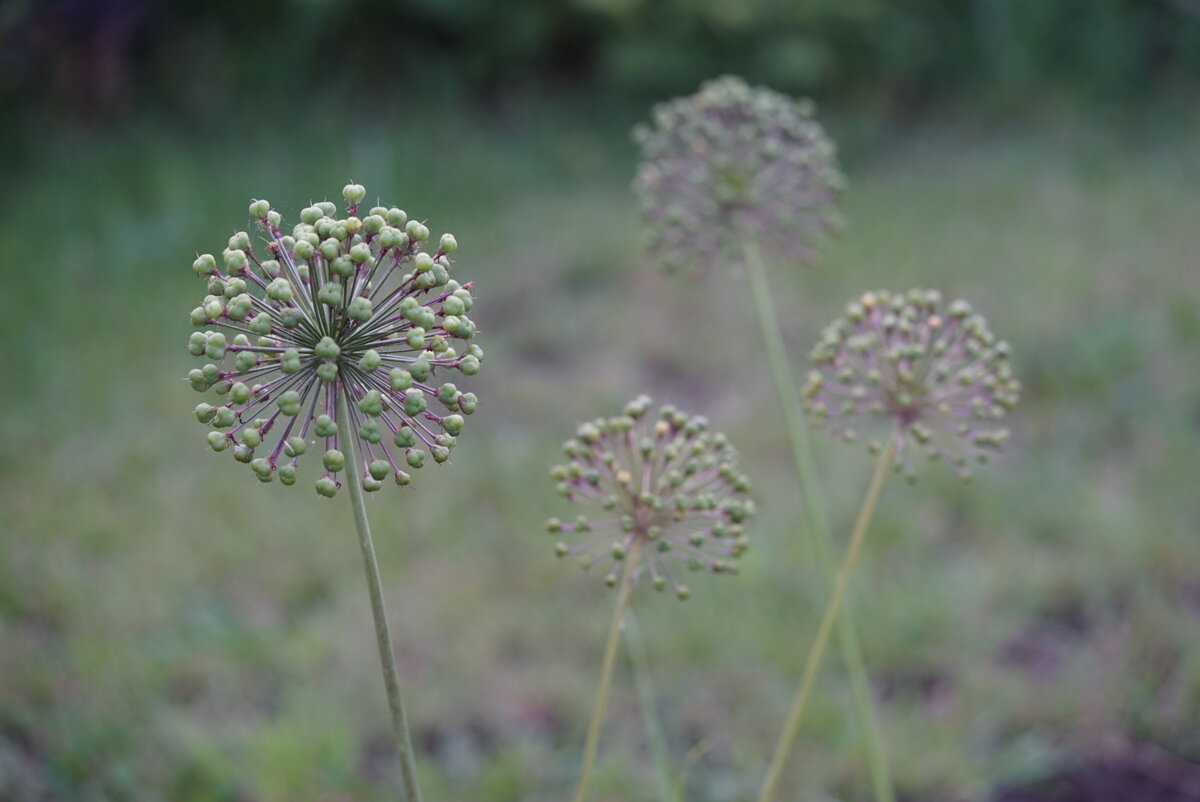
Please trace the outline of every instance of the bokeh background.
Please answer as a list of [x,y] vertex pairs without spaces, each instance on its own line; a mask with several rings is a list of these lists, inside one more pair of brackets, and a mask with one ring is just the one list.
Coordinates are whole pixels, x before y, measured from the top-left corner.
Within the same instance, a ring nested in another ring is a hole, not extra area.
[[[428,799],[561,801],[572,785],[613,598],[598,579],[555,559],[542,520],[566,513],[545,473],[577,421],[612,412],[641,390],[708,416],[738,443],[763,509],[741,577],[697,579],[687,604],[640,589],[634,601],[645,665],[619,664],[593,799],[663,801],[637,686],[665,731],[665,766],[685,778],[687,802],[752,799],[819,613],[823,583],[800,545],[793,475],[742,277],[735,264],[702,278],[661,276],[644,256],[628,187],[637,156],[627,133],[652,105],[726,71],[817,100],[850,179],[843,206],[849,225],[816,268],[774,265],[776,296],[797,370],[823,324],[863,289],[932,286],[973,300],[1012,347],[1026,389],[1008,455],[964,489],[943,469],[887,486],[853,596],[903,798],[926,802],[1105,797],[1051,796],[1063,777],[1151,776],[1165,794],[1114,799],[1197,799],[1191,760],[1200,759],[1200,136],[1200,4],[1190,0],[287,0],[176,2],[145,0],[10,0],[0,4],[0,756],[0,800],[222,802],[390,800],[397,777],[349,504],[270,484],[209,451],[191,413],[187,312],[204,292],[189,263],[246,225],[247,200],[265,196],[288,217],[353,180],[459,238],[457,274],[475,280],[486,370],[471,383],[482,403],[450,465],[423,469],[412,487],[370,501]],[[787,779],[792,800],[866,800],[869,784],[838,663],[830,660]],[[818,435],[819,454],[834,519],[845,532],[868,476],[869,457]]]

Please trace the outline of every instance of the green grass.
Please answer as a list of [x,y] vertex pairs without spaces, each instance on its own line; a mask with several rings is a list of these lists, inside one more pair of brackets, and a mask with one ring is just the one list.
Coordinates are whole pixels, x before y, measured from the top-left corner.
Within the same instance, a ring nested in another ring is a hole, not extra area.
[[[429,799],[562,800],[572,784],[612,600],[598,580],[554,559],[542,519],[570,512],[555,497],[544,472],[577,420],[608,413],[640,390],[708,415],[738,443],[764,510],[740,578],[698,578],[686,605],[642,589],[634,596],[674,762],[706,738],[710,748],[690,773],[689,802],[744,800],[755,790],[821,608],[813,571],[800,548],[791,469],[740,274],[729,268],[700,281],[659,276],[644,260],[626,187],[634,159],[621,125],[562,124],[553,113],[502,123],[433,113],[280,131],[250,116],[244,128],[203,135],[149,123],[103,134],[47,134],[28,144],[0,209],[5,312],[1,319],[0,470],[0,797],[21,800],[389,800],[397,777],[349,504],[254,481],[248,470],[209,452],[190,410],[187,312],[204,290],[188,269],[195,251],[219,249],[253,196],[265,196],[291,217],[312,197],[335,194],[348,177],[459,237],[458,274],[475,280],[486,369],[472,384],[482,402],[450,466],[424,468],[410,489],[369,500]],[[971,299],[1011,344],[1026,389],[1009,453],[964,489],[945,470],[927,469],[916,486],[888,485],[854,588],[866,656],[877,681],[898,783],[908,798],[981,799],[994,785],[1033,775],[1117,736],[1151,740],[1200,759],[1200,505],[1195,464],[1200,431],[1199,149],[1193,135],[1111,131],[1080,117],[990,130],[948,124],[879,139],[853,158],[844,209],[851,224],[818,269],[780,268],[774,284],[797,367],[826,320],[862,289],[927,285]],[[840,677],[825,672],[787,778],[795,799],[867,798],[865,768]],[[655,780],[627,663],[618,669],[593,799],[655,799]],[[870,467],[867,455],[819,436],[818,445],[837,529],[845,534]]]

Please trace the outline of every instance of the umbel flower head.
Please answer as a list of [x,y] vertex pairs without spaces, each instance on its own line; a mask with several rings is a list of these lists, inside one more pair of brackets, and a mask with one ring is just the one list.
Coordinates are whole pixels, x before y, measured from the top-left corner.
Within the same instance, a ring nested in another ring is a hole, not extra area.
[[[246,231],[236,232],[219,258],[202,253],[192,268],[206,283],[207,294],[191,314],[190,353],[207,363],[189,372],[188,381],[199,392],[213,391],[219,398],[197,405],[195,416],[212,429],[206,438],[213,451],[231,451],[235,460],[248,464],[260,481],[295,485],[298,461],[319,441],[324,472],[316,483],[317,493],[331,498],[339,488],[338,474],[344,470],[361,471],[364,490],[378,490],[389,477],[403,487],[428,457],[439,464],[447,461],[465,420],[477,407],[477,396],[441,379],[447,373],[469,376],[479,372],[483,354],[473,339],[471,283],[461,285],[450,278],[450,256],[458,247],[454,236],[445,233],[431,246],[428,226],[395,207],[376,206],[360,219],[357,211],[366,193],[361,184],[344,187],[345,216],[329,201],[303,208],[299,222],[285,235],[281,217],[265,200],[255,200],[248,207],[262,240],[256,243]],[[348,465],[339,444],[356,437],[361,465]],[[345,393],[351,420],[338,421],[338,399]]]
[[[868,292],[846,306],[845,315],[827,327],[811,356],[818,369],[811,372],[803,393],[805,408],[815,423],[852,442],[859,437],[855,424],[888,421],[896,441],[896,468],[913,477],[913,453],[924,453],[932,460],[946,460],[963,479],[970,479],[970,463],[984,462],[1006,442],[1009,432],[999,424],[1019,398],[1020,386],[1009,365],[1009,345],[992,334],[985,319],[960,299],[944,307],[940,292],[913,289],[906,293]],[[878,440],[868,441],[873,453],[882,447]]]
[[651,125],[638,125],[633,136],[641,146],[643,159],[635,177],[634,190],[647,223],[650,249],[669,268],[706,267],[725,257],[740,236],[754,235],[794,260],[813,262],[818,242],[841,224],[834,205],[844,181],[836,162],[835,146],[813,117],[813,104],[766,89],[751,87],[739,78],[729,76],[705,83],[696,94],[661,104],[653,109]]
[[[673,561],[693,571],[736,574],[736,559],[748,548],[744,525],[755,512],[748,478],[736,471],[737,456],[724,434],[710,432],[705,418],[683,414],[670,405],[661,408],[657,416],[649,415],[652,399],[642,395],[626,405],[623,415],[582,424],[563,448],[569,462],[552,468],[551,475],[563,497],[600,509],[597,521],[581,515],[571,524],[552,518],[546,525],[550,533],[573,533],[582,539],[572,546],[560,541],[556,547],[559,556],[580,555],[585,569],[608,557],[615,563],[605,580],[610,587],[616,584],[625,570],[648,571],[657,590],[671,586],[680,599],[688,597],[689,589],[678,582],[669,564]],[[629,566],[627,558],[636,542],[646,547],[636,565]]]

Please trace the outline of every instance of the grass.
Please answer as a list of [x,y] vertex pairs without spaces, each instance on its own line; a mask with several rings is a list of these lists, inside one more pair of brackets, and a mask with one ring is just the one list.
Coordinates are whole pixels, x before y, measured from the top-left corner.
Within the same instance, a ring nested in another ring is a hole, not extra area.
[[[313,193],[335,195],[348,176],[459,237],[459,274],[476,280],[486,369],[472,384],[482,403],[449,467],[423,469],[411,489],[369,500],[428,798],[558,801],[570,791],[612,598],[599,581],[555,560],[541,521],[564,512],[544,473],[576,421],[608,412],[641,390],[708,415],[738,443],[764,509],[741,577],[697,580],[686,605],[640,588],[634,599],[675,764],[706,738],[711,747],[689,772],[688,802],[729,802],[752,796],[821,610],[813,572],[800,548],[787,452],[738,272],[726,269],[701,282],[661,277],[645,264],[626,187],[634,159],[620,124],[567,124],[551,113],[496,124],[438,112],[351,125],[337,118],[284,134],[250,114],[242,129],[202,134],[152,122],[108,132],[44,134],[25,143],[0,209],[5,278],[0,440],[0,797],[21,800],[387,800],[395,779],[369,614],[347,503],[254,482],[248,471],[209,453],[190,414],[186,314],[203,290],[188,268],[195,251],[219,248],[256,194],[293,216]],[[949,122],[874,140],[852,158],[845,210],[851,226],[818,269],[781,269],[774,285],[797,368],[824,322],[863,288],[929,285],[971,299],[1011,343],[1026,388],[1009,454],[965,490],[944,470],[926,470],[916,487],[888,484],[853,588],[899,786],[908,798],[970,800],[1119,737],[1148,739],[1200,760],[1200,540],[1195,458],[1200,440],[1200,274],[1195,264],[1200,152],[1190,134],[1113,128],[1070,117],[986,130]],[[868,786],[844,685],[825,672],[786,780],[796,799],[865,799]],[[657,798],[628,663],[619,666],[592,796],[597,800]],[[845,535],[871,465],[866,453],[818,437],[836,530]]]

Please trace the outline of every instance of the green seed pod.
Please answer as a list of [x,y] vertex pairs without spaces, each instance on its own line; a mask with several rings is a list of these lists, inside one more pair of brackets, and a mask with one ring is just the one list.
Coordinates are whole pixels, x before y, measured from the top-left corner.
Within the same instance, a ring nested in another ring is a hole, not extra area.
[[302,403],[302,396],[295,390],[288,390],[279,396],[277,400],[277,404],[281,412],[286,416],[293,417],[299,414]]
[[354,263],[362,264],[372,260],[373,256],[369,246],[364,243],[359,243],[351,247],[349,257]]
[[418,349],[424,347],[426,333],[423,327],[416,326],[409,331],[406,337],[406,342],[411,348]]
[[253,368],[257,363],[257,354],[252,351],[239,351],[235,358],[235,366],[236,370],[243,373]]
[[207,349],[207,338],[203,332],[193,332],[189,338],[188,351],[194,356],[199,356],[204,354]]
[[348,256],[340,255],[331,261],[329,266],[332,273],[343,278],[347,278],[354,275],[356,271],[355,265]]
[[429,378],[432,372],[431,367],[427,359],[423,355],[409,365],[408,371],[414,380],[423,382]]
[[363,353],[359,361],[358,366],[360,370],[369,373],[379,368],[381,361],[381,357],[378,351],[373,349],[369,349]]
[[287,375],[291,375],[300,371],[302,367],[300,356],[298,351],[292,347],[284,351],[281,357],[280,366],[281,372]]
[[352,206],[356,206],[362,201],[365,196],[366,192],[365,188],[359,184],[349,183],[343,189],[343,196],[347,203]]
[[387,223],[382,216],[373,212],[363,219],[362,224],[363,229],[367,234],[374,235],[378,234]]
[[419,222],[414,220],[409,220],[405,225],[405,231],[411,240],[416,241],[422,241],[428,238],[429,234],[429,230],[426,226]]
[[399,227],[404,226],[408,220],[406,212],[398,208],[392,207],[386,212],[385,217],[389,225]]
[[404,232],[392,227],[388,226],[382,229],[379,236],[379,240],[380,244],[383,249],[404,249],[408,247],[410,241],[408,235]]
[[217,408],[212,424],[217,429],[227,429],[232,427],[236,422],[236,416],[232,409],[223,406]]
[[370,475],[377,480],[384,480],[389,474],[391,469],[389,463],[385,460],[374,460],[369,464],[368,469]]
[[218,452],[224,451],[229,444],[229,440],[224,433],[216,431],[206,434],[206,441],[213,451]]
[[464,375],[471,376],[476,375],[480,369],[480,363],[478,359],[471,355],[467,355],[461,358],[457,366]]
[[417,388],[411,388],[405,395],[403,404],[405,413],[410,416],[414,416],[424,411],[427,407],[427,400],[423,391]]
[[397,430],[394,436],[394,443],[401,448],[411,448],[417,444],[418,439],[414,431],[409,427],[404,425]]
[[405,391],[412,387],[413,383],[413,376],[407,371],[398,367],[392,369],[389,374],[390,383],[393,390],[399,392]]
[[478,402],[476,394],[468,392],[458,397],[458,406],[461,412],[465,415],[471,415],[476,411]]
[[464,418],[460,415],[456,414],[452,414],[442,419],[442,426],[446,433],[456,437],[461,433],[464,425]]
[[328,414],[321,414],[314,419],[314,431],[317,436],[325,438],[334,436],[338,430],[337,423]]
[[324,497],[332,498],[336,495],[337,489],[337,485],[331,477],[327,476],[322,476],[315,484],[315,488],[318,494]]
[[245,252],[241,250],[230,250],[228,249],[223,252],[223,259],[227,272],[231,274],[235,274],[244,270],[247,264],[247,258]]
[[207,424],[213,419],[217,408],[209,404],[203,402],[195,406],[195,414],[197,419],[200,423]]
[[229,389],[229,394],[232,401],[239,404],[243,404],[250,399],[250,388],[244,383],[238,382],[231,385]]
[[273,280],[269,283],[265,291],[268,298],[274,301],[282,303],[286,303],[291,301],[293,297],[293,291],[290,283],[285,279],[281,277]]
[[253,200],[249,206],[249,212],[250,216],[257,219],[264,219],[270,210],[270,204],[265,200]]
[[322,460],[326,470],[334,473],[342,471],[345,466],[345,458],[342,452],[336,449],[329,449],[324,454]]
[[254,457],[254,449],[244,444],[239,444],[234,447],[233,452],[233,456],[236,461],[246,464],[250,462]]
[[441,446],[435,446],[430,449],[431,455],[437,464],[445,463],[449,459],[450,451],[448,448]]
[[300,309],[293,307],[289,307],[280,311],[280,320],[285,329],[291,330],[297,328],[304,319],[304,314]]
[[377,389],[371,389],[358,401],[358,410],[373,417],[377,417],[383,413],[383,402],[381,392]]
[[202,392],[208,390],[211,383],[200,369],[191,369],[188,374],[188,380],[191,387],[198,392]]
[[365,492],[376,492],[382,488],[382,482],[368,475],[362,478],[362,487]]
[[462,299],[456,296],[452,295],[443,300],[442,311],[444,316],[458,316],[464,314],[466,310]]
[[289,464],[278,467],[278,473],[281,484],[285,486],[293,486],[296,481],[296,469],[294,465]]
[[250,321],[248,328],[256,334],[265,335],[270,335],[272,328],[272,321],[269,313],[265,312],[261,312]]
[[444,383],[438,389],[437,397],[440,402],[448,406],[456,402],[458,391],[455,385],[451,383]]
[[328,336],[323,336],[314,348],[314,352],[317,357],[323,359],[335,359],[341,354],[341,348],[334,339]]
[[352,318],[361,322],[365,322],[371,318],[373,311],[373,305],[370,299],[360,296],[353,299],[348,306],[347,311],[347,315]]
[[403,487],[409,485],[411,481],[411,475],[403,471],[396,471],[395,481],[397,485]]
[[440,237],[439,248],[441,252],[448,253],[453,253],[457,248],[457,242],[455,237],[449,233],[445,233]]
[[262,442],[262,438],[261,434],[257,429],[248,427],[242,430],[241,435],[242,443],[251,448],[257,448]]
[[381,442],[383,438],[383,431],[379,424],[374,420],[368,419],[360,426],[358,434],[362,440],[373,445]]
[[193,326],[201,326],[206,324],[211,318],[205,307],[201,306],[193,309],[190,313],[190,321]]
[[293,253],[297,261],[307,261],[313,257],[316,251],[315,246],[307,240],[298,240],[293,247]]
[[216,271],[216,261],[212,254],[205,253],[197,257],[192,266],[193,271],[199,275],[210,275]]
[[307,442],[304,437],[294,436],[287,439],[284,448],[284,452],[290,457],[297,457],[303,455],[307,450]]
[[318,292],[317,300],[321,303],[331,307],[336,307],[341,305],[342,299],[342,287],[339,282],[331,280],[325,283]]
[[335,380],[339,371],[337,363],[331,362],[323,362],[316,369],[316,373],[319,379],[324,382],[329,383]]
[[300,218],[303,223],[310,225],[314,224],[324,216],[323,210],[314,205],[302,209],[300,213]]
[[414,269],[419,273],[424,273],[429,271],[434,265],[434,260],[430,254],[423,252],[418,252],[414,258]]
[[408,465],[414,469],[420,469],[423,465],[425,456],[425,452],[419,449],[413,448],[406,451],[406,460]]

